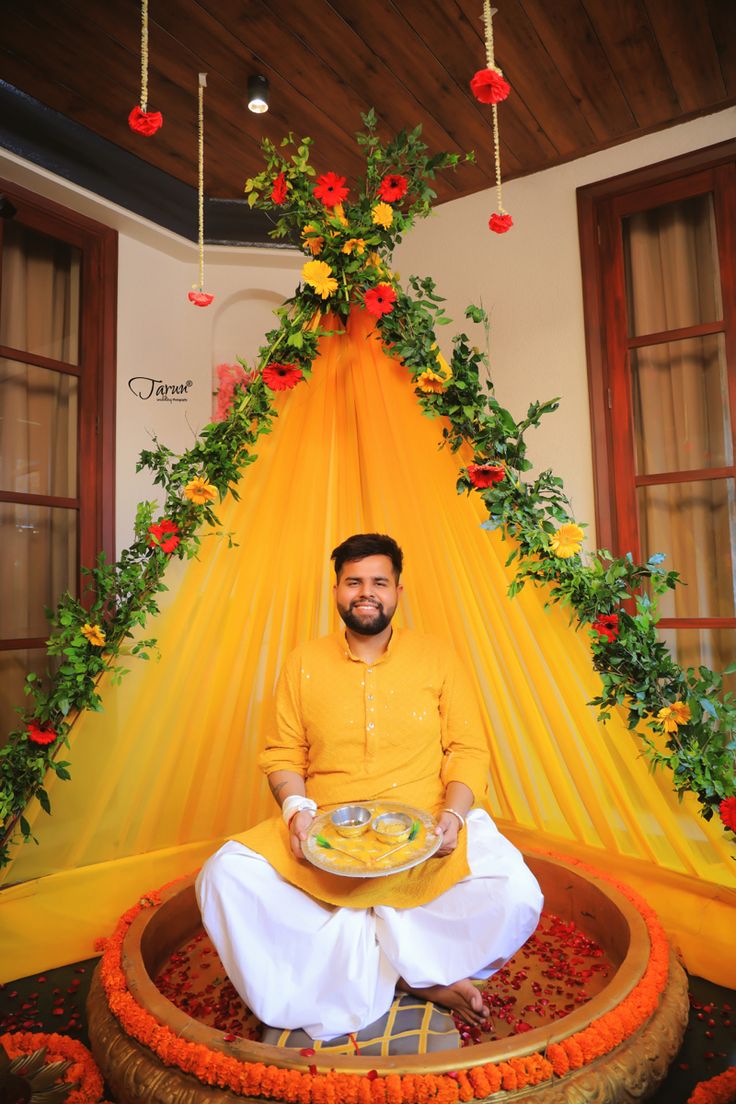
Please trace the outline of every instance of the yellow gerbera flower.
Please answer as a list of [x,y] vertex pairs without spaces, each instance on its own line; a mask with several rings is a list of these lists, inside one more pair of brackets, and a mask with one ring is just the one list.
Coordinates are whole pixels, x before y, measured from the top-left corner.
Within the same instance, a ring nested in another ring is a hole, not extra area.
[[347,240],[342,248],[342,253],[347,254],[352,254],[354,251],[357,255],[361,255],[364,253],[366,246],[365,240],[361,238],[351,238]]
[[571,523],[561,525],[551,539],[550,546],[557,556],[564,559],[569,558],[579,553],[584,537],[584,532],[578,525]]
[[393,208],[388,204],[384,202],[379,202],[372,210],[372,219],[373,223],[387,229],[392,225],[393,217]]
[[206,478],[202,476],[198,476],[191,480],[185,487],[183,493],[184,497],[196,505],[201,505],[214,500],[217,496],[217,490],[215,486],[207,482]]
[[445,379],[438,373],[431,369],[427,369],[417,378],[416,385],[423,393],[442,393],[445,389]]
[[307,224],[302,231],[302,235],[306,240],[306,244],[313,256],[317,256],[321,253],[324,243],[324,238],[318,234],[318,228],[311,224]]
[[80,631],[83,636],[87,639],[90,644],[97,647],[102,647],[106,642],[105,634],[98,624],[85,623]]
[[338,281],[331,275],[332,269],[325,261],[313,260],[305,263],[302,269],[302,279],[313,288],[316,293],[325,300],[338,288]]
[[657,718],[666,733],[672,733],[676,732],[679,726],[687,724],[691,718],[691,711],[689,706],[685,703],[681,701],[677,701],[669,705],[661,708],[657,714]]

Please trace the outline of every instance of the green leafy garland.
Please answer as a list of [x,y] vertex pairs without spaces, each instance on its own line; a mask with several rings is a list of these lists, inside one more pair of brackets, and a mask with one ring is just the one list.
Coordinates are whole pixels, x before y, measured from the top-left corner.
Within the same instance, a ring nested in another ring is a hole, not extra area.
[[[682,671],[656,634],[657,599],[679,581],[676,573],[663,570],[659,554],[642,566],[604,551],[581,555],[583,530],[573,521],[560,479],[547,470],[528,482],[525,434],[559,403],[533,403],[519,423],[496,400],[486,374],[487,360],[462,332],[455,337],[449,366],[437,355],[436,328],[449,322],[432,279],[411,278],[405,290],[387,266],[392,250],[415,221],[431,212],[434,175],[459,163],[458,154],[428,155],[419,128],[383,143],[371,110],[357,139],[366,154],[366,172],[352,199],[344,179],[331,172],[317,176],[309,161],[311,139],[263,142],[266,169],[246,184],[249,204],[277,214],[273,237],[297,236],[308,256],[297,293],[276,312],[279,321],[251,367],[242,361],[225,419],[205,426],[194,447],[178,457],[154,439],[154,448],[142,452],[137,469],[148,468],[163,491],[164,506],[144,501],[137,509],[134,541],[113,564],[102,555],[87,575],[85,603],[66,593],[52,615],[48,653],[57,667],[52,678],[26,677],[30,706],[0,754],[0,866],[10,861],[9,842],[17,825],[24,839],[32,836],[22,812],[34,796],[50,812],[44,779],[48,770],[68,780],[70,764],[58,757],[76,716],[85,709],[102,709],[97,684],[105,670],[119,681],[128,655],[147,659],[156,640],[133,638],[157,612],[169,558],[196,556],[202,526],[217,527],[215,501],[237,493],[237,482],[253,459],[258,437],[270,431],[274,417],[273,391],[292,386],[309,376],[321,337],[338,331],[320,326],[323,312],[345,319],[358,304],[373,313],[384,348],[408,369],[424,414],[444,418],[443,443],[455,453],[463,446],[472,449],[473,461],[459,471],[458,492],[480,492],[490,517],[483,527],[497,530],[512,544],[507,563],[516,565],[510,596],[529,582],[545,586],[548,601],[569,606],[571,624],[588,629],[594,666],[601,678],[601,692],[592,702],[605,722],[614,706],[623,706],[651,764],[669,768],[676,792],[694,791],[706,820],[719,810],[724,826],[736,836],[736,705],[731,694],[722,692],[722,676],[704,667]],[[488,327],[484,310],[470,306],[465,317]]]

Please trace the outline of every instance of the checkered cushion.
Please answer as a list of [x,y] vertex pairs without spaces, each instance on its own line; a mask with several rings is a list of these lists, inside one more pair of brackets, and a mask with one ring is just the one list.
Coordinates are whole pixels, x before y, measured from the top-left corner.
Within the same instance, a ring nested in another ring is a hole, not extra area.
[[[357,1043],[361,1056],[384,1056],[424,1053],[459,1048],[460,1038],[451,1015],[429,1002],[404,994],[395,998],[388,1012],[378,1020],[353,1036]],[[325,1043],[313,1040],[302,1030],[289,1031],[265,1026],[261,1042],[284,1047],[311,1048],[322,1054],[355,1054],[355,1048],[350,1037],[344,1036]]]

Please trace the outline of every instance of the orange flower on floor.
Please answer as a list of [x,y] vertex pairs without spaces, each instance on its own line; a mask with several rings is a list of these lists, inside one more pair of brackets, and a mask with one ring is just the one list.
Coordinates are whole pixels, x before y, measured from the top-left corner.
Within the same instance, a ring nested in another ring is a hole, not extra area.
[[85,623],[80,630],[82,636],[84,636],[90,644],[96,647],[102,647],[106,642],[105,634],[98,624]]
[[666,733],[675,733],[679,727],[688,723],[691,718],[691,712],[689,707],[685,702],[677,701],[660,709],[657,715],[657,719]]
[[208,482],[204,476],[197,476],[186,485],[183,492],[184,497],[196,505],[202,505],[209,502],[214,501],[217,496],[217,491],[216,487]]
[[446,378],[431,369],[427,369],[417,378],[416,387],[424,393],[443,393],[445,389]]
[[26,734],[27,738],[32,742],[40,746],[45,746],[54,742],[57,738],[57,733],[50,728],[43,728],[34,722],[32,722],[27,725]]
[[271,390],[276,391],[291,389],[303,379],[302,370],[292,363],[283,364],[272,362],[263,369],[263,380]]
[[719,814],[723,824],[734,832],[736,832],[736,796],[732,796],[720,802],[719,809]]
[[484,489],[492,486],[501,481],[505,475],[505,469],[503,465],[487,464],[469,464],[466,470],[471,483],[475,488]]
[[397,298],[396,293],[390,285],[384,284],[379,285],[367,291],[364,296],[364,304],[367,311],[376,317],[380,317],[384,314],[392,312]]
[[334,207],[342,203],[349,193],[349,188],[345,186],[346,177],[337,175],[333,172],[328,172],[318,177],[313,190],[313,195],[327,207]]
[[574,523],[569,523],[560,526],[550,540],[550,547],[559,558],[566,559],[579,553],[584,539],[584,530]]

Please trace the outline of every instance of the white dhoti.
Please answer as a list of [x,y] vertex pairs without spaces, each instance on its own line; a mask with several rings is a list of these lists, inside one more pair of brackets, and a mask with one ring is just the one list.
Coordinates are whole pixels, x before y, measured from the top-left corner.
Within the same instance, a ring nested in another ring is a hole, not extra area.
[[486,978],[508,961],[536,929],[543,902],[539,886],[518,850],[502,836],[484,810],[472,809],[466,821],[469,876],[424,906],[402,909],[380,906],[367,909],[342,908],[318,902],[283,879],[263,857],[235,841],[229,841],[205,863],[197,879],[196,890],[203,923],[236,990],[263,1024],[286,1029],[302,1028],[314,1039],[327,1040],[360,1030],[378,1019],[390,1008],[399,976],[412,988],[451,984],[464,977]]

